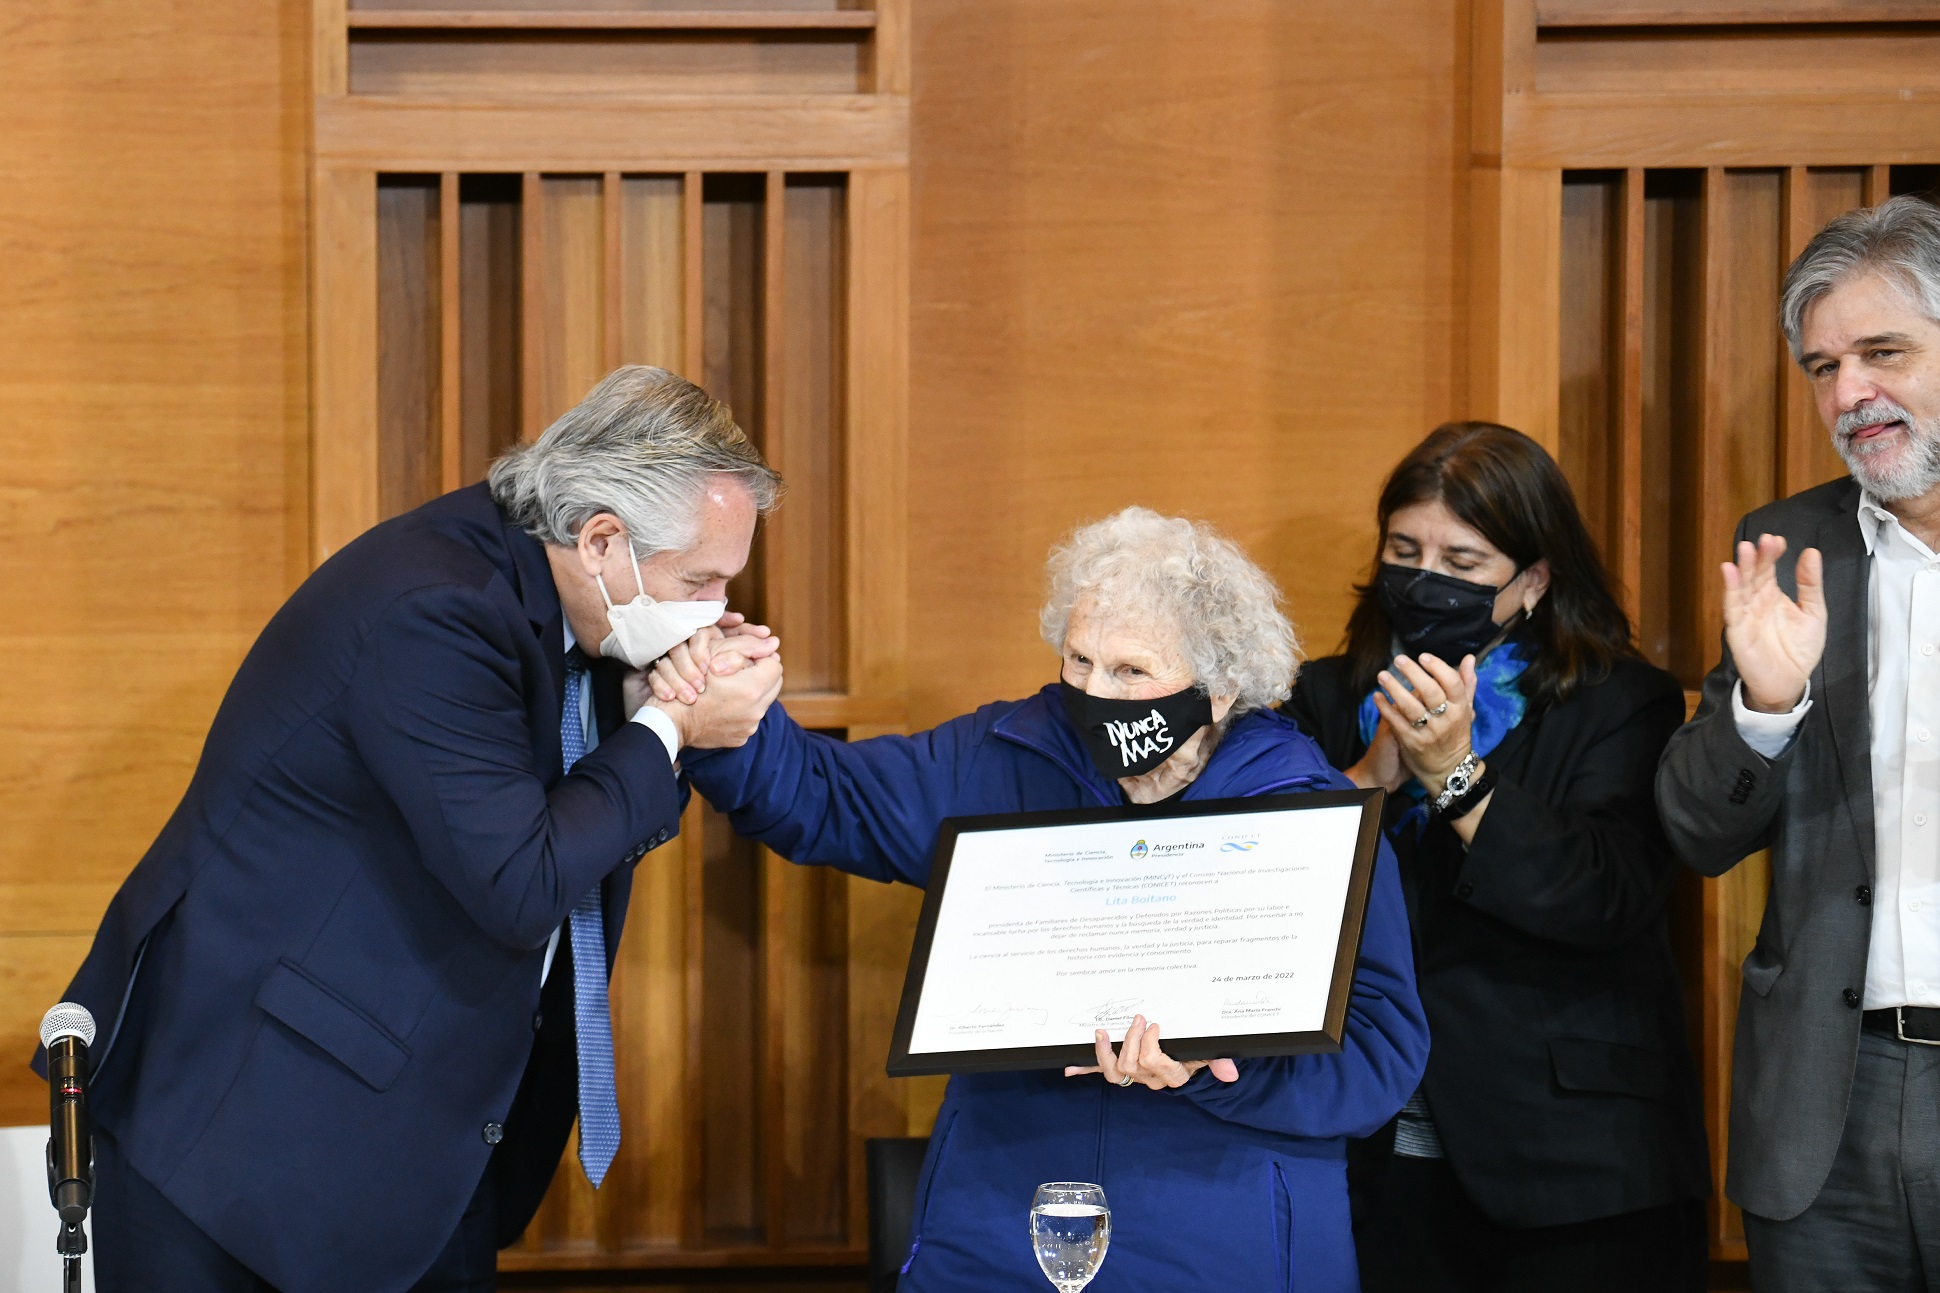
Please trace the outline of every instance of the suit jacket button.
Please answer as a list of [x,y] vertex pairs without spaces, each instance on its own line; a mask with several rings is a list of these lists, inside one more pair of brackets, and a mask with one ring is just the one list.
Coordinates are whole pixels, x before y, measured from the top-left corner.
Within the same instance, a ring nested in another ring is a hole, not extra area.
[[1856,901],[1863,906],[1871,906],[1872,892],[1869,886],[1861,885],[1856,888],[1855,893]]
[[489,1122],[483,1126],[482,1135],[485,1142],[489,1145],[497,1145],[503,1140],[504,1132],[503,1124],[496,1122]]
[[1474,891],[1474,886],[1470,883],[1464,882],[1456,889],[1456,896],[1461,899],[1465,900],[1471,897]]
[[1848,987],[1842,993],[1842,998],[1847,1008],[1856,1008],[1860,1006],[1862,999],[1860,993]]
[[535,1011],[532,1020],[532,1027],[535,1033],[541,1031],[543,1026],[543,1011]]

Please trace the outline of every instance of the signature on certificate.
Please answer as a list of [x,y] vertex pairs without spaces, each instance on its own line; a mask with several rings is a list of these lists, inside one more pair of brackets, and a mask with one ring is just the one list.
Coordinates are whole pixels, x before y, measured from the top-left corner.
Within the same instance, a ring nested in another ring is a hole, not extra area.
[[1048,1021],[1048,1010],[1043,1007],[1014,1003],[978,1002],[959,1017],[959,1024],[1001,1024],[1007,1026],[1013,1023],[1023,1023],[1043,1027]]
[[1225,998],[1222,1003],[1222,1017],[1270,1016],[1281,1012],[1280,1003],[1263,993],[1255,993],[1247,996]]
[[1129,1026],[1141,1003],[1141,997],[1111,999],[1092,1007],[1074,1012],[1070,1022],[1075,1025],[1097,1028],[1118,1025]]

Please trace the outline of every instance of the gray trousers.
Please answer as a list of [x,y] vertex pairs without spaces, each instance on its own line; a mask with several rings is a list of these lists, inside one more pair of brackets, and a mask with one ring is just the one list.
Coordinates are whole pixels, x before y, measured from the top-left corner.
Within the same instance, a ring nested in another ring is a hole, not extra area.
[[1754,1293],[1822,1293],[1829,1290],[1864,1290],[1871,1293],[1940,1293],[1940,1047],[1906,1043],[1868,1031],[1862,1033],[1844,1134],[1824,1186],[1804,1214],[1780,1221],[1744,1214]]

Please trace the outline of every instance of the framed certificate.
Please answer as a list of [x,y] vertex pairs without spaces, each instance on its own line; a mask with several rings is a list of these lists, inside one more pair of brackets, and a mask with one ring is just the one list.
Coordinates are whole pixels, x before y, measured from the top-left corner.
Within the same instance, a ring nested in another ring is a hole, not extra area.
[[943,825],[912,949],[888,1065],[890,1076],[1059,1067],[1095,1063],[1094,1032],[1101,1027],[1118,1042],[1137,1013],[1161,1025],[1162,1048],[1176,1060],[1336,1051],[1340,1048],[1379,836],[1383,791],[1351,790],[1182,803],[948,819]]

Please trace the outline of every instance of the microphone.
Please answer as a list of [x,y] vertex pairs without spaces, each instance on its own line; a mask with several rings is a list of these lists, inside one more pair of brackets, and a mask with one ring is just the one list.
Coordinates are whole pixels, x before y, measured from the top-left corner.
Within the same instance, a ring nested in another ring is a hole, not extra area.
[[90,1074],[89,1049],[96,1037],[96,1024],[90,1013],[78,1004],[63,1002],[46,1012],[39,1036],[46,1049],[50,1087],[50,1138],[46,1152],[50,1198],[61,1218],[62,1232],[56,1248],[68,1261],[70,1279],[78,1276],[78,1257],[87,1250],[82,1223],[91,1205],[93,1184],[91,1129],[86,1093]]

